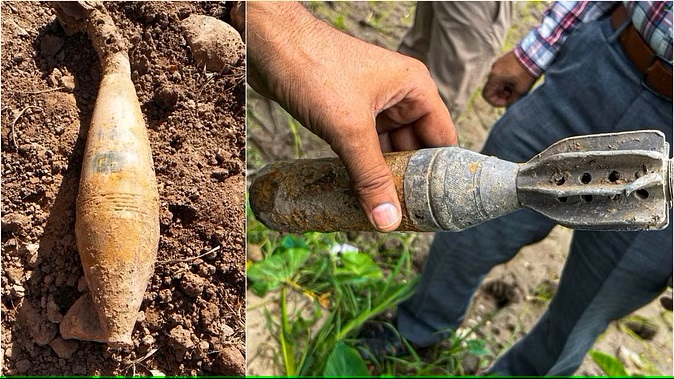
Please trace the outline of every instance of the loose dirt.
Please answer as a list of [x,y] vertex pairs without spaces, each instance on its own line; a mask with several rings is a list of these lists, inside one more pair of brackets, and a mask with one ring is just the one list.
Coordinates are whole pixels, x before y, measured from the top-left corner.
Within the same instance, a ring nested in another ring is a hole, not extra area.
[[146,375],[162,373],[169,375],[240,375],[244,372],[245,348],[245,287],[244,232],[245,93],[244,61],[212,74],[196,64],[182,32],[179,21],[196,14],[208,15],[229,23],[232,2],[139,2],[107,3],[106,7],[130,44],[132,76],[148,129],[159,188],[161,235],[157,262],[140,311],[133,335],[133,351],[114,351],[99,343],[61,339],[57,328],[64,314],[87,288],[76,247],[74,230],[75,206],[83,149],[100,79],[98,58],[85,34],[66,35],[47,2],[2,2],[2,330],[2,375]]

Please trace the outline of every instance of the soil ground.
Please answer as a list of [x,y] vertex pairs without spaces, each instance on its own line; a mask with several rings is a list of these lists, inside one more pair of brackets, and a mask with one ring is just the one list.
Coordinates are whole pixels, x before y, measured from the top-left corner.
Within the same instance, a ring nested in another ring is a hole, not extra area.
[[98,57],[85,34],[66,35],[48,2],[2,2],[2,269],[2,375],[146,375],[162,373],[169,375],[241,375],[245,368],[245,203],[245,103],[244,62],[219,73],[209,73],[196,65],[180,28],[180,21],[193,14],[206,14],[230,23],[231,2],[141,2],[105,3],[122,34],[131,41],[130,56],[132,76],[148,129],[159,189],[161,237],[154,274],[147,289],[133,336],[133,351],[114,351],[99,343],[60,339],[57,323],[86,288],[74,235],[75,209],[83,149],[100,79]]
[[[526,247],[511,261],[493,269],[485,279],[483,287],[477,293],[463,326],[470,327],[489,318],[476,332],[477,336],[487,341],[489,347],[495,355],[503,351],[531,328],[548,306],[550,294],[554,291],[567,254],[573,231],[557,226],[548,237],[537,244]],[[672,375],[672,313],[664,310],[657,300],[625,319],[612,323],[593,348],[621,358],[628,370]],[[303,128],[288,127],[287,114],[260,98],[253,92],[249,92],[248,109],[248,170],[250,178],[263,164],[277,160],[301,157],[314,158],[334,155],[327,145]],[[369,42],[394,50],[413,21],[415,2],[312,2],[305,4],[315,15],[341,30]],[[275,364],[273,351],[278,350],[266,327],[264,312],[268,310],[273,314],[278,311],[276,295],[260,298],[248,291],[248,373],[252,375],[268,375],[281,373]],[[491,127],[504,110],[493,108],[482,99],[478,88],[467,110],[456,121],[462,146],[475,151],[480,149]],[[515,7],[516,13],[503,51],[509,50],[534,25],[540,20],[545,3],[520,2]],[[655,325],[657,331],[651,340],[643,340],[626,328],[628,322],[638,316]],[[424,234],[419,237],[420,244],[412,249],[418,253],[414,260],[422,266],[432,234]],[[603,375],[602,370],[587,356],[576,375]],[[256,259],[255,250],[249,248],[249,259]],[[505,301],[507,305],[499,309],[498,301]]]

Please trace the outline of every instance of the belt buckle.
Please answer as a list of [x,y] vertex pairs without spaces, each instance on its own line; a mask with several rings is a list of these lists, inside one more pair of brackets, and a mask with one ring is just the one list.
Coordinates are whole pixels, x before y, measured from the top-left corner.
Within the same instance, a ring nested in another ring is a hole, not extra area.
[[672,98],[667,96],[663,94],[657,90],[651,87],[648,82],[648,76],[651,72],[651,68],[655,65],[657,61],[660,61],[660,64],[666,67],[662,60],[659,56],[655,55],[652,58],[650,63],[645,71],[641,76],[640,82],[643,87],[650,92],[656,96],[667,101],[672,101]]

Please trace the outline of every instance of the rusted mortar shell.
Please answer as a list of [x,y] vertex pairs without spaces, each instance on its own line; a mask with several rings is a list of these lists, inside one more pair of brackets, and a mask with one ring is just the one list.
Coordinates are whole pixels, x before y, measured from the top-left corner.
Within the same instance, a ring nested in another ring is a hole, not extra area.
[[152,274],[159,240],[159,208],[158,193],[149,143],[138,101],[130,79],[121,74],[111,74],[103,77],[88,135],[80,181],[76,213],[76,230],[77,244],[84,271],[106,340],[110,344],[131,344],[131,335],[147,284]]
[[[454,146],[387,155],[386,160],[392,171],[403,213],[403,221],[397,231],[461,231],[525,207],[543,214],[561,225],[578,230],[659,230],[668,226],[674,182],[668,144],[662,132],[649,130],[571,137],[558,141],[526,163],[519,164],[484,155]],[[250,206],[259,220],[274,230],[291,232],[320,231],[373,230],[350,187],[346,170],[338,159],[322,159],[275,163],[261,170],[250,187]]]
[[[146,287],[151,276],[156,258],[159,236],[159,199],[150,146],[140,106],[130,75],[129,60],[125,49],[104,50],[96,46],[102,62],[102,77],[87,137],[76,207],[76,233],[77,245],[89,289],[93,308],[85,305],[89,301],[81,298],[69,311],[61,324],[62,337],[106,342],[113,348],[132,344],[131,336]],[[103,25],[90,19],[88,27],[90,34],[95,45],[97,40],[107,40],[109,46],[117,45],[117,41],[92,30],[93,25]],[[92,331],[96,314],[101,330]],[[109,27],[111,19],[103,18]]]
[[[375,230],[360,207],[358,200],[352,188],[345,168],[337,157],[311,160],[281,161],[270,165],[261,170],[249,189],[250,204],[255,215],[259,220],[272,229],[289,232],[354,230],[369,231]],[[401,200],[403,218],[400,230],[414,230],[407,215],[403,193],[403,180],[408,161],[413,152],[385,154],[385,159],[392,172],[398,195]]]
[[[462,230],[507,213],[519,208],[516,191],[517,164],[499,160],[456,147],[447,147],[384,155],[392,172],[402,209],[402,221],[397,231],[419,231]],[[318,231],[370,231],[374,230],[361,208],[354,192],[351,188],[347,173],[339,158],[314,160],[298,160],[290,162],[277,162],[261,170],[249,189],[250,205],[256,217],[267,226],[275,230],[291,232]]]

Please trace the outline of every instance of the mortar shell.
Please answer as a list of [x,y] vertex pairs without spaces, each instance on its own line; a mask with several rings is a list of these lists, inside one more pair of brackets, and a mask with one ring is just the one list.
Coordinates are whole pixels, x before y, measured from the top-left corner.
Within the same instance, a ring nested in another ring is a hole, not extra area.
[[[81,174],[76,213],[76,238],[83,269],[90,291],[90,295],[99,320],[105,342],[112,346],[131,344],[131,335],[147,284],[153,273],[159,238],[159,200],[150,147],[147,133],[133,84],[128,76],[123,73],[110,73],[103,76],[88,134]],[[96,340],[101,337],[91,337]]]

